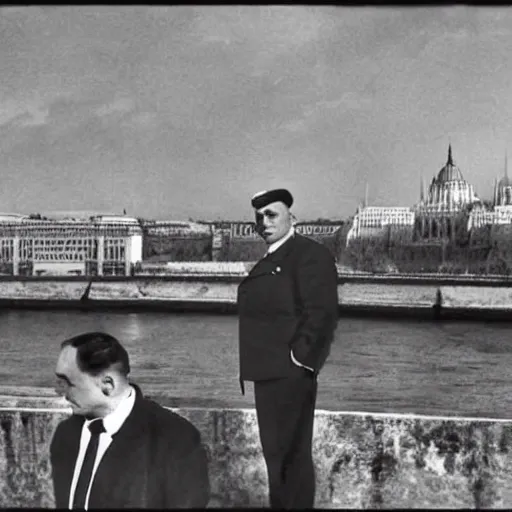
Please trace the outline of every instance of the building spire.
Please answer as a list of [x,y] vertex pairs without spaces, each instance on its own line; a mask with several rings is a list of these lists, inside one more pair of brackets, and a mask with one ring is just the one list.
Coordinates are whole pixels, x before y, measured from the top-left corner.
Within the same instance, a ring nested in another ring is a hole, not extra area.
[[504,176],[507,177],[508,177],[508,160],[507,151],[505,151],[505,159]]
[[494,186],[494,196],[493,207],[497,206],[498,202],[498,179],[496,176]]
[[420,201],[423,202],[424,200],[424,183],[422,174],[420,174]]
[[366,208],[368,205],[368,182],[366,182],[365,189],[364,207]]
[[448,165],[452,165],[453,167],[452,151],[451,147],[451,143],[449,143],[448,154],[447,166]]

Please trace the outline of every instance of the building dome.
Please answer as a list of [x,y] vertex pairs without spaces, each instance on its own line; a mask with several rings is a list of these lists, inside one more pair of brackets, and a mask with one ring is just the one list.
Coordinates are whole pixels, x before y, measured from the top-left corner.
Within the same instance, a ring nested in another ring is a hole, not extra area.
[[448,156],[447,164],[442,168],[439,172],[435,181],[438,183],[442,183],[450,181],[465,181],[460,170],[454,163],[452,158],[451,145],[449,145]]
[[479,201],[474,191],[473,186],[464,180],[461,170],[455,165],[452,156],[451,144],[449,145],[448,152],[448,158],[445,165],[432,180],[428,192],[426,199],[422,196],[420,202],[420,209],[430,212],[436,212],[444,214],[451,214],[462,210],[467,206]]
[[506,187],[511,187],[512,185],[512,181],[509,176],[506,175],[499,181],[498,186],[499,189],[502,189]]

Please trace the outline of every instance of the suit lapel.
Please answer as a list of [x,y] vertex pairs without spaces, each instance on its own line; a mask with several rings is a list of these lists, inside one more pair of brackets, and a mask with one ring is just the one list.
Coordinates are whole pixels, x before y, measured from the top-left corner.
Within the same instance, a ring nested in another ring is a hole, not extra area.
[[287,258],[293,247],[295,243],[297,234],[295,234],[289,239],[280,247],[274,252],[269,255],[268,258],[271,262],[276,263],[282,263]]
[[266,275],[273,274],[281,271],[281,264],[285,261],[293,247],[295,242],[296,234],[289,239],[280,247],[276,251],[261,259],[251,270],[242,282]]
[[58,468],[54,468],[59,471],[59,476],[55,479],[56,489],[55,487],[57,506],[63,506],[67,508],[69,501],[70,490],[80,446],[80,442],[83,424],[85,420],[82,416],[72,415],[69,420],[66,430],[59,438],[58,442],[62,444],[59,446],[60,458],[62,462]]

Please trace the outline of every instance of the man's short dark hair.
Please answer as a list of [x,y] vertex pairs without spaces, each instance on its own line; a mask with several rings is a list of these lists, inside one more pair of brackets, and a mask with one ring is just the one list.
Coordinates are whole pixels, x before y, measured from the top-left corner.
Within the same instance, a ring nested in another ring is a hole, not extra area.
[[95,376],[99,374],[103,371],[113,367],[120,373],[126,377],[130,372],[130,366],[128,353],[117,339],[111,335],[101,332],[89,332],[71,338],[62,342],[61,347],[71,346],[77,348],[77,363],[80,370],[91,375]]

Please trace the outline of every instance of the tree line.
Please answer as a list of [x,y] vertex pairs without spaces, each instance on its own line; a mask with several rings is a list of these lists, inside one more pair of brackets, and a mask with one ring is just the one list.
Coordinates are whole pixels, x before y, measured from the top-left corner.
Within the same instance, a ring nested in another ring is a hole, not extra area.
[[[347,236],[351,224],[345,223],[335,234],[319,236],[309,236],[327,246],[335,258],[338,264],[348,269],[374,273],[408,273],[485,274],[512,275],[512,227],[486,226],[474,230],[471,239],[463,230],[455,228],[455,234],[451,239],[437,240],[426,240],[412,236],[407,230],[396,228],[387,231],[381,236],[356,239],[347,244]],[[266,250],[265,243],[260,239],[232,238],[225,234],[217,248],[213,246],[212,237],[202,235],[194,238],[146,237],[143,244],[143,259],[150,262],[181,261],[256,261],[262,257]]]

